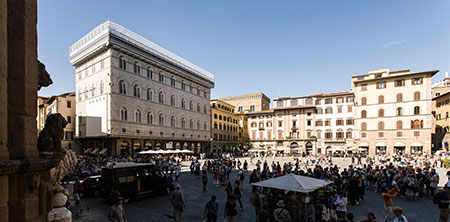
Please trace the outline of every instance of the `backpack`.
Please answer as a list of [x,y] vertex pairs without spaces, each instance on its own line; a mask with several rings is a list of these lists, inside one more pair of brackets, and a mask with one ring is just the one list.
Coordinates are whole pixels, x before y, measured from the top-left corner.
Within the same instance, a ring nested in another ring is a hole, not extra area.
[[434,204],[440,204],[439,195],[442,191],[441,191],[437,193],[433,196],[432,200]]

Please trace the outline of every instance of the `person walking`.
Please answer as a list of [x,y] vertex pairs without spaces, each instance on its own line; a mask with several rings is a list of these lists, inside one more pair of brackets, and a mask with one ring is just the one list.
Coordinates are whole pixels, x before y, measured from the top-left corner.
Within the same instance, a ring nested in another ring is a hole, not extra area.
[[202,191],[205,192],[207,192],[206,186],[208,181],[208,179],[206,171],[203,171],[202,179],[203,189]]
[[449,218],[449,211],[450,197],[449,199],[450,191],[450,187],[446,185],[445,185],[442,191],[439,192],[435,194],[435,195],[433,198],[433,202],[438,205],[440,213],[439,222],[448,222]]
[[208,222],[217,222],[217,218],[219,205],[216,201],[216,197],[214,194],[205,206],[204,215],[204,219]]
[[396,217],[394,220],[394,222],[408,222],[407,218],[403,215],[403,211],[402,208],[398,207],[394,207],[393,210],[393,212]]
[[292,220],[289,211],[284,207],[286,206],[283,200],[279,200],[276,205],[277,205],[278,209],[277,207],[274,211],[274,221],[279,222],[289,222]]
[[178,185],[175,191],[172,193],[171,202],[173,206],[174,220],[177,222],[182,222],[183,212],[183,208],[185,208],[184,194],[183,193],[181,190],[181,185]]
[[338,219],[344,219],[345,221],[347,214],[347,205],[348,201],[347,199],[341,191],[339,194],[339,196],[335,202],[336,208],[336,212]]
[[236,222],[236,220],[238,212],[237,206],[235,201],[233,197],[229,197],[225,205],[224,212],[224,218],[228,219],[227,220],[227,222]]
[[241,200],[242,194],[240,185],[239,180],[236,180],[235,183],[235,187],[233,191],[233,195],[235,199],[239,202],[240,206],[240,211],[244,210],[243,209],[243,205]]
[[123,208],[122,204],[123,200],[121,197],[118,197],[115,202],[113,206],[111,206],[108,216],[108,219],[112,222],[126,222],[127,220],[126,215]]
[[392,198],[395,198],[398,194],[398,192],[399,190],[397,185],[390,190],[389,191],[387,187],[383,187],[382,196],[384,203],[385,217],[385,221],[391,221],[391,217],[393,212],[392,206],[393,208],[393,203]]

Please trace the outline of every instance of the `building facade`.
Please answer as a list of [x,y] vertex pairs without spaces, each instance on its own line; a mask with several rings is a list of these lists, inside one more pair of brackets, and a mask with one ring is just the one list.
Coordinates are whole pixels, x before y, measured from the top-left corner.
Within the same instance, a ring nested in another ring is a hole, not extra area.
[[394,71],[387,69],[380,69],[378,70],[370,71],[366,74],[352,77],[352,90],[355,96],[355,111],[354,115],[356,130],[356,144],[359,149],[367,149],[370,155],[381,153],[431,153],[431,138],[432,126],[431,103],[431,77],[437,73],[437,70],[412,73],[408,70]]
[[76,88],[76,137],[82,145],[84,152],[117,155],[129,154],[148,149],[167,149],[176,148],[189,149],[195,152],[202,152],[210,142],[210,91],[214,86],[214,78],[212,74],[120,25],[107,21],[94,29],[70,47],[70,61],[75,68]]
[[238,149],[239,139],[239,117],[235,113],[235,107],[227,103],[220,100],[211,100],[211,137],[212,139],[210,152],[216,153],[216,152],[220,153],[223,151],[230,151]]
[[450,137],[450,115],[449,117],[450,109],[450,92],[446,92],[435,97],[433,99],[434,104],[436,104],[435,109],[434,117],[436,124],[433,142],[435,150],[439,150],[443,149],[444,150],[449,151]]
[[47,102],[49,98],[49,97],[38,96],[37,99],[37,113],[36,117],[37,127],[37,135],[39,135],[40,131],[45,127],[46,117],[48,113],[47,109],[48,105]]
[[270,98],[265,95],[262,93],[252,93],[254,94],[249,94],[233,96],[219,98],[219,100],[226,102],[236,107],[236,112],[240,113],[241,112],[256,112],[260,111],[267,110],[270,108]]

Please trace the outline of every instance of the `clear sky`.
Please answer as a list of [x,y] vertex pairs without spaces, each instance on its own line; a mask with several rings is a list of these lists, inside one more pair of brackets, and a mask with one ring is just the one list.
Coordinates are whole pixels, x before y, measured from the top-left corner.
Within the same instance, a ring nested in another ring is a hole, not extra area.
[[363,74],[370,70],[386,67],[392,70],[408,69],[412,71],[441,70],[432,80],[437,81],[443,78],[446,72],[450,72],[450,6],[448,0],[374,0],[370,1],[356,0],[306,0],[302,1],[222,0],[146,1],[89,0],[65,1],[57,0],[38,0],[38,32],[39,58],[45,64],[55,84],[40,90],[40,95],[48,96],[75,90],[74,70],[68,60],[70,46],[95,27],[108,19],[126,27],[207,70],[215,75],[215,87],[212,91],[212,98],[249,93],[262,92],[273,99],[279,96],[300,96],[324,92],[333,92],[351,89],[351,75]]

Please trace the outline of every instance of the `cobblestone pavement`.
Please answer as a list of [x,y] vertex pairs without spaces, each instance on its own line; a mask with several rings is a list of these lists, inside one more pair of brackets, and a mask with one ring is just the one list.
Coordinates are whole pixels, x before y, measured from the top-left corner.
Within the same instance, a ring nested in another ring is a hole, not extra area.
[[[225,186],[216,187],[212,181],[212,175],[208,174],[209,179],[207,187],[208,192],[204,193],[202,191],[201,179],[196,179],[188,170],[188,162],[183,163],[183,171],[180,182],[185,196],[187,206],[184,213],[183,221],[202,221],[204,206],[213,194],[217,196],[217,200],[219,204],[219,217],[218,221],[223,221],[223,212],[226,199]],[[140,221],[174,221],[168,217],[173,214],[168,195],[160,195],[138,200],[134,200],[124,205],[129,222]],[[399,198],[394,198],[394,206],[399,206],[404,209],[404,213],[411,222],[418,221],[429,222],[434,221],[438,221],[439,212],[437,207],[431,200],[423,198],[416,201],[406,201]],[[107,216],[110,205],[101,198],[82,198],[80,207],[84,210],[80,217],[74,217],[74,222],[94,222],[107,221]],[[377,217],[377,221],[383,221],[383,201],[380,193],[376,193],[371,191],[366,191],[365,200],[358,205],[348,206],[348,211],[353,213],[357,221],[365,218],[367,213],[371,211],[375,213]],[[246,176],[243,188],[243,197],[242,199],[244,210],[238,214],[238,221],[255,221],[255,213],[250,201],[250,196],[251,188],[248,183],[249,173]],[[338,158],[333,160],[335,164],[341,167],[347,167],[350,163],[349,159]],[[445,169],[439,169],[440,177],[440,185],[443,185],[446,180]],[[282,164],[287,161],[292,161],[292,158],[276,158],[275,161],[279,161]],[[237,178],[237,173],[234,171],[230,176],[233,181]],[[268,157],[267,161],[271,163],[273,159]]]

